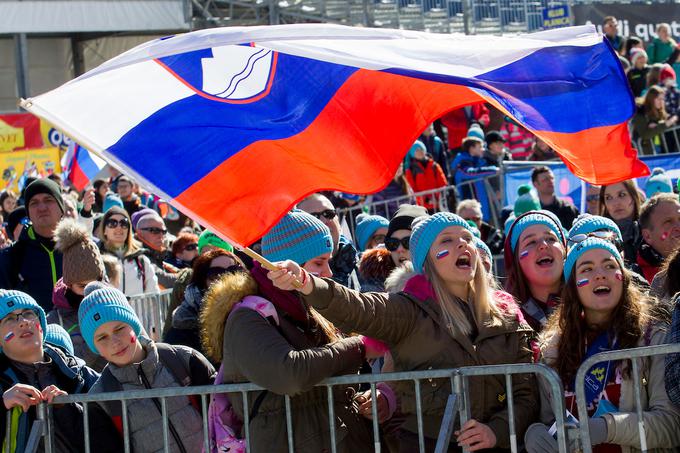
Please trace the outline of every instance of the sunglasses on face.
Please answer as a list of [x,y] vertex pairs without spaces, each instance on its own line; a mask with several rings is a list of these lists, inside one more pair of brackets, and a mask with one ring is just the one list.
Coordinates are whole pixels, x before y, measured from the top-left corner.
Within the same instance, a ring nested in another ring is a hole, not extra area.
[[126,219],[124,218],[119,220],[110,218],[106,221],[105,226],[112,229],[119,227],[119,226],[124,229],[128,229],[130,226],[130,222]]
[[323,211],[310,213],[313,216],[320,220],[321,220],[321,216],[328,220],[331,220],[336,217],[337,213],[334,209],[328,209]]
[[145,228],[140,228],[139,230],[145,231],[155,235],[161,234],[165,235],[168,231],[165,229],[160,228],[156,227],[147,227]]
[[193,244],[189,244],[184,247],[184,251],[194,251],[198,249],[198,247],[197,243],[191,243]]
[[399,247],[400,243],[404,249],[409,250],[410,236],[399,239],[390,237],[385,239],[385,246],[387,250],[392,251],[396,251]]
[[222,267],[217,267],[219,266],[209,268],[206,274],[206,281],[220,276],[226,274],[232,274],[243,270],[243,267],[237,264],[226,268]]
[[590,203],[590,202],[594,202],[599,200],[599,195],[587,195],[586,197],[586,201]]

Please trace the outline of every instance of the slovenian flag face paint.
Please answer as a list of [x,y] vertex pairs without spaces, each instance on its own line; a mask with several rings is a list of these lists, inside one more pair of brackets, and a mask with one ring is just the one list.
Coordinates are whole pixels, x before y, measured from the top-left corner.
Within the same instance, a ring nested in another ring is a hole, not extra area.
[[448,256],[450,252],[448,252],[450,251],[445,249],[440,251],[436,253],[436,259],[440,260]]
[[520,252],[519,258],[520,260],[524,259],[529,255],[529,251],[528,250],[524,250]]
[[589,284],[589,279],[585,278],[577,281],[577,287],[579,288],[585,286]]
[[13,339],[15,335],[14,332],[10,331],[4,337],[4,341],[7,342],[8,342]]

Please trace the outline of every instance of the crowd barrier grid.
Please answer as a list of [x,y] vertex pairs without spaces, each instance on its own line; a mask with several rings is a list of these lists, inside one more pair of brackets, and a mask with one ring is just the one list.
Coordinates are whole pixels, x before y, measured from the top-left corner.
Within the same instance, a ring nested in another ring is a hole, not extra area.
[[[680,125],[666,129],[663,133],[662,133],[656,137],[649,139],[638,138],[635,142],[639,154],[642,155],[644,142],[651,143],[653,149],[653,155],[676,153],[680,150],[680,139],[678,133],[680,130]],[[669,146],[668,137],[672,135],[674,147]],[[660,141],[659,147],[655,146],[653,139],[658,137]]]
[[[519,452],[519,445],[515,435],[514,402],[512,398],[512,375],[531,374],[540,375],[548,381],[555,401],[561,402],[563,398],[563,387],[555,371],[543,364],[509,364],[501,365],[466,367],[453,369],[430,370],[362,375],[349,375],[330,378],[316,385],[327,389],[328,412],[330,425],[331,452],[336,453],[334,398],[332,387],[359,384],[369,384],[372,397],[372,421],[375,453],[381,451],[379,431],[376,385],[381,382],[414,381],[419,451],[425,453],[421,385],[435,379],[449,379],[451,387],[437,441],[436,453],[447,451],[457,418],[462,425],[470,416],[468,378],[472,376],[505,375],[508,411],[512,453]],[[82,394],[59,396],[49,405],[43,402],[39,404],[33,428],[43,439],[46,453],[55,452],[53,437],[53,419],[50,408],[55,405],[79,403],[83,406],[85,452],[90,453],[90,435],[88,427],[88,404],[106,401],[120,401],[122,408],[122,420],[124,436],[124,452],[129,453],[131,449],[127,405],[130,400],[157,398],[161,400],[161,404],[164,450],[170,452],[170,441],[167,412],[166,398],[196,395],[200,397],[202,404],[204,446],[209,444],[207,417],[208,395],[225,392],[243,394],[244,431],[246,442],[246,451],[250,452],[250,429],[248,393],[260,391],[264,389],[252,383],[239,383],[193,387],[180,387],[123,391],[98,394]],[[294,452],[294,422],[292,418],[291,397],[284,394],[287,431],[288,452]],[[565,420],[563,407],[558,403],[557,423],[558,429],[559,453],[567,453],[566,446]]]
[[[585,393],[585,376],[588,370],[594,365],[605,361],[634,359],[653,356],[680,353],[680,343],[675,343],[612,351],[608,351],[595,354],[584,361],[579,368],[574,381],[579,383],[576,387],[576,398],[579,420],[588,420],[587,403]],[[631,360],[632,366],[632,376],[634,387],[636,412],[638,417],[638,427],[640,439],[640,449],[643,453],[648,450],[646,440],[643,412],[641,405],[641,393],[639,371],[639,365],[637,360]],[[588,423],[579,423],[582,453],[592,453],[592,447],[589,442],[583,442],[583,439],[590,439]]]
[[138,316],[144,328],[153,340],[160,341],[171,300],[172,293],[172,289],[168,289],[155,293],[149,293],[136,295],[129,297],[129,303]]

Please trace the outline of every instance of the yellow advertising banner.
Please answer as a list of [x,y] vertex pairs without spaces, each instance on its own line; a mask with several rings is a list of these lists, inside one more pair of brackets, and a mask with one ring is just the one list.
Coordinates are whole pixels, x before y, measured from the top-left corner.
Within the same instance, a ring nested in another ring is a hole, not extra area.
[[39,177],[44,177],[50,174],[61,172],[60,161],[60,150],[56,147],[51,148],[33,149],[0,153],[0,171],[2,175],[2,179],[1,188],[10,188],[16,191],[25,178],[30,176]]

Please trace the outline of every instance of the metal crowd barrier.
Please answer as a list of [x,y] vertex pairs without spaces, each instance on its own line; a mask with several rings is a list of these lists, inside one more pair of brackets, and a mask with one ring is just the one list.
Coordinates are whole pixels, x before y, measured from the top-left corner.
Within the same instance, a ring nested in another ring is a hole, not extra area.
[[[435,197],[437,205],[435,209],[440,212],[446,212],[451,210],[449,204],[449,195],[453,193],[457,196],[460,191],[466,188],[474,189],[477,183],[482,182],[486,190],[488,203],[492,217],[486,220],[495,225],[499,224],[501,206],[500,201],[495,199],[495,194],[490,181],[494,178],[499,178],[502,183],[501,173],[481,178],[471,179],[456,185],[449,185],[434,189],[373,202],[373,196],[368,196],[364,202],[345,209],[339,209],[338,213],[346,218],[353,238],[355,234],[355,227],[354,220],[357,215],[363,212],[380,215],[389,219],[394,215],[401,204],[416,204],[419,200]],[[501,185],[500,190],[503,190]]]
[[[637,358],[648,357],[676,353],[680,353],[680,343],[651,346],[598,353],[585,360],[581,365],[576,375],[575,382],[580,383],[576,387],[576,398],[579,420],[588,420],[587,403],[585,395],[585,376],[588,370],[596,364],[600,362],[632,359],[632,378],[634,386],[636,412],[638,419],[638,426],[640,441],[640,449],[643,453],[647,451],[646,432],[641,403],[640,372]],[[583,442],[583,439],[590,439],[588,423],[579,423],[580,435],[583,453],[592,453],[592,447],[590,442]]]
[[140,319],[142,325],[152,339],[159,341],[162,334],[171,299],[172,289],[167,289],[157,293],[142,294],[129,297],[129,302],[132,307]]
[[[372,398],[372,420],[375,452],[381,452],[379,432],[376,385],[380,382],[414,381],[419,447],[421,453],[425,452],[421,390],[422,382],[434,379],[450,379],[452,392],[449,396],[443,416],[435,451],[439,453],[447,452],[456,421],[459,426],[471,418],[468,378],[472,376],[504,375],[505,379],[512,453],[518,453],[521,443],[517,438],[515,428],[512,376],[519,374],[536,374],[547,380],[557,408],[556,413],[559,453],[567,453],[563,399],[563,387],[555,371],[543,364],[510,364],[506,365],[481,366],[450,369],[333,377],[316,385],[327,389],[328,412],[330,424],[331,453],[337,451],[335,432],[335,417],[332,387],[342,385],[369,384]],[[168,453],[170,446],[166,398],[182,396],[199,395],[202,403],[204,445],[209,445],[207,418],[208,395],[222,392],[239,393],[243,395],[244,415],[244,428],[247,451],[250,451],[250,433],[248,396],[249,392],[260,392],[263,388],[251,383],[211,386],[163,388],[147,390],[124,391],[101,394],[81,394],[61,396],[54,399],[52,405],[82,403],[83,409],[85,452],[90,453],[90,436],[88,424],[88,404],[104,401],[121,401],[125,453],[131,452],[127,405],[131,400],[157,398],[161,400],[161,407],[164,450]],[[38,407],[34,430],[43,440],[45,453],[55,452],[53,439],[54,431],[50,407],[42,403]],[[291,397],[284,395],[288,450],[294,453],[294,440],[295,424],[292,418]]]
[[680,139],[679,135],[680,129],[680,125],[668,129],[663,133],[658,136],[660,142],[658,147],[654,144],[653,139],[646,139],[638,138],[635,143],[639,154],[642,155],[644,142],[649,144],[651,141],[654,152],[653,155],[673,153],[680,151]]

